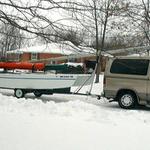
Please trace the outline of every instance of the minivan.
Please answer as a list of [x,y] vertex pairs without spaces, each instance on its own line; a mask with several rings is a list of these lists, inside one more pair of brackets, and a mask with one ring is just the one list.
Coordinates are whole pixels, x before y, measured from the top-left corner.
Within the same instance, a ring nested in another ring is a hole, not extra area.
[[150,57],[119,57],[115,58],[109,58],[108,62],[107,63],[104,75],[104,96],[107,98],[112,99],[115,101],[117,101],[120,107],[125,109],[129,109],[133,108],[138,105],[141,105],[150,106]]

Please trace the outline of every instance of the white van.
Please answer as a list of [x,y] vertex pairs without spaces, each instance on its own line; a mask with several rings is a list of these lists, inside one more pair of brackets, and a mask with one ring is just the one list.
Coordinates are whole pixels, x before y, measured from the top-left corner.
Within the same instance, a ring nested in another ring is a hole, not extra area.
[[110,58],[108,62],[107,63],[105,72],[104,77],[104,96],[108,98],[111,98],[118,102],[120,107],[123,108],[127,109],[134,108],[137,104],[149,106],[150,104],[150,57],[121,57],[117,58]]

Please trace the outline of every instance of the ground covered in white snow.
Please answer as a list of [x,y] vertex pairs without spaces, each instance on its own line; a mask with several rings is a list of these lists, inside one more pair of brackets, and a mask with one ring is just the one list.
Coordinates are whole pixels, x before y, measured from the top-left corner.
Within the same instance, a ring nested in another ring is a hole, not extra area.
[[149,150],[150,148],[149,140],[150,128],[150,109],[142,108],[137,109],[133,110],[124,110],[120,108],[117,103],[108,103],[108,100],[103,98],[99,101],[94,97],[67,95],[62,95],[57,94],[49,96],[43,96],[37,100],[31,93],[24,98],[20,99],[15,98],[12,91],[6,90],[0,90],[0,150],[143,150]]

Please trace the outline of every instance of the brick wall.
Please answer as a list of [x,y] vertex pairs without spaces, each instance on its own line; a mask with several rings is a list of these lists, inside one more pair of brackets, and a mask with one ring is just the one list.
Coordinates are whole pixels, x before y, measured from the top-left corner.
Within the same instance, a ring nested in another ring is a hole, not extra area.
[[[16,58],[18,58],[18,54],[8,54],[7,58],[9,58],[7,59],[13,61],[13,60],[17,61],[26,62],[31,61],[31,53],[23,53],[22,55],[21,53],[19,59]],[[48,63],[52,63],[48,60],[45,59],[60,57],[64,55],[59,54],[55,54],[43,53],[38,53],[38,59],[39,59],[43,60],[40,62]],[[67,61],[64,60],[62,61],[55,62],[58,63],[63,63]]]
[[30,53],[23,53],[22,55],[21,53],[20,60],[21,61],[23,62],[30,61],[31,55]]
[[[25,62],[31,61],[31,53],[22,53],[24,54],[20,54],[20,58],[18,59],[17,60],[18,56],[17,55],[19,54],[14,55],[16,54],[9,54],[8,56],[8,60],[12,60],[11,61],[13,60]],[[53,63],[48,60],[46,62],[46,59],[51,58],[60,57],[64,55],[59,54],[55,54],[43,53],[39,53],[38,55],[38,59],[43,59],[43,61],[39,61],[39,62],[48,63]],[[86,61],[87,60],[96,61],[96,57],[94,56],[90,57],[80,58],[76,59],[76,62],[81,63],[85,63]],[[104,71],[106,66],[106,63],[108,59],[108,57],[102,56],[101,59],[101,67],[102,71]],[[67,63],[67,60],[61,60],[54,63],[58,64],[63,63]]]
[[38,56],[39,59],[45,59],[58,57],[64,56],[60,54],[55,54],[43,53],[39,53]]

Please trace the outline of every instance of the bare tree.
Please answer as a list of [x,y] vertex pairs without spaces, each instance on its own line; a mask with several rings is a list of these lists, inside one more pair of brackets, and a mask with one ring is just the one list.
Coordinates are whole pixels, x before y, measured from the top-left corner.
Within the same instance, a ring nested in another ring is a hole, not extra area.
[[6,53],[7,51],[15,49],[20,48],[23,41],[23,36],[22,38],[23,34],[22,34],[19,29],[15,28],[15,27],[8,24],[1,24],[0,29],[0,37],[1,35],[0,42],[1,55],[0,57],[2,58],[6,58]]
[[71,19],[69,16],[62,16],[63,13],[64,15],[66,10],[72,10],[73,8],[68,5],[68,3],[72,3],[65,0],[36,0],[33,2],[29,0],[23,1],[25,0],[12,1],[14,0],[1,0],[0,3],[0,22],[8,23],[15,27],[27,32],[35,34],[38,36],[42,36],[46,39],[52,39],[52,41],[55,36],[60,36],[59,32],[55,32],[47,33],[45,29],[50,28],[54,31],[63,30],[72,25],[62,23]]
[[[95,39],[96,43],[97,67],[96,74],[97,74],[96,78],[96,82],[99,82],[99,74],[101,70],[100,65],[101,51],[104,51],[105,40],[106,34],[108,30],[108,26],[111,24],[108,24],[109,20],[114,19],[115,21],[115,17],[116,17],[125,11],[126,11],[126,3],[122,0],[84,0],[81,2],[76,1],[76,3],[71,3],[73,4],[75,4],[71,6],[75,9],[68,11],[71,11],[73,19],[74,17],[78,22],[82,28],[86,29],[89,34]],[[99,45],[101,45],[101,46],[99,49]]]
[[63,40],[72,42],[74,45],[78,46],[82,44],[83,43],[83,39],[84,33],[77,29],[76,30],[71,28],[72,29],[65,30],[67,31],[62,31],[61,34],[62,34],[61,37],[63,37],[59,40],[62,40],[63,38]]
[[[26,34],[26,32],[36,35],[37,38],[41,38],[48,42],[50,41],[54,41],[57,39],[64,38],[64,35],[63,38],[61,32],[69,29],[67,28],[72,26],[67,23],[63,23],[71,19],[69,16],[62,16],[62,14],[65,14],[66,9],[67,11],[72,9],[68,4],[67,6],[68,2],[64,0],[57,1],[59,0],[35,0],[34,2],[29,0],[23,1],[25,0],[19,0],[15,1],[11,0],[1,0],[0,3],[0,24],[2,24],[0,33],[3,35],[1,39],[0,44],[2,52],[2,57],[4,57],[7,50],[14,49],[19,47],[18,43],[21,43],[18,41],[22,40],[22,39],[19,32],[22,31]],[[50,32],[47,32],[49,28]],[[18,35],[20,39],[16,39],[18,38]]]
[[130,2],[128,9],[128,13],[127,13],[131,20],[133,25],[134,25],[137,31],[135,32],[139,32],[136,34],[141,37],[144,42],[143,44],[145,45],[149,45],[150,43],[150,36],[149,32],[150,22],[150,12],[149,8],[150,2],[149,0],[139,0],[137,4],[137,1],[136,3],[134,2]]
[[[105,50],[104,49],[105,43],[105,38],[109,33],[110,29],[112,25],[112,20],[117,21],[115,19],[126,11],[128,7],[126,0],[81,0],[83,1],[75,0],[36,0],[33,2],[29,0],[23,1],[25,0],[19,0],[15,1],[11,0],[0,0],[0,22],[7,23],[19,29],[29,33],[34,34],[38,37],[42,37],[44,39],[48,41],[52,41],[56,39],[62,38],[61,31],[65,31],[70,27],[74,28],[78,28],[85,31],[88,39],[95,39],[96,43],[96,50],[98,67],[97,74],[96,82],[98,82],[98,77],[100,70],[101,72],[100,65],[101,51]],[[47,32],[47,28],[51,30],[51,32]],[[99,44],[101,46],[99,49]]]

